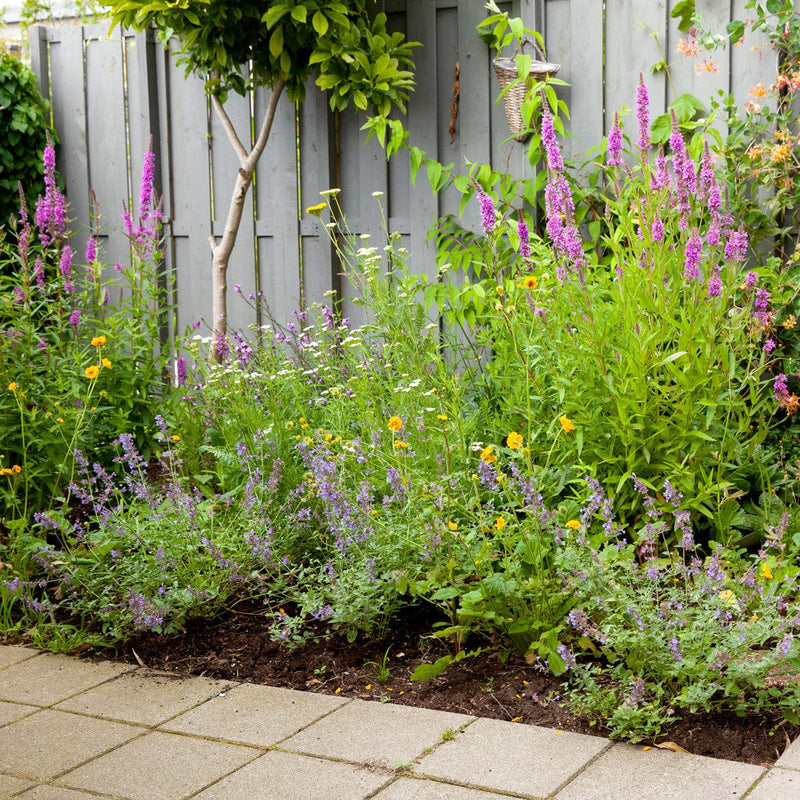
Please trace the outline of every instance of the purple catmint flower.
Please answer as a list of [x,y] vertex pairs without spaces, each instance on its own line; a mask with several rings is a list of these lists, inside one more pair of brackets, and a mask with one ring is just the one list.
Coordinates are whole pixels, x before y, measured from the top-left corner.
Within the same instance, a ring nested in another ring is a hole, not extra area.
[[619,166],[623,166],[622,153],[622,134],[619,122],[619,115],[615,110],[614,114],[612,127],[608,136],[608,142],[606,163],[610,167]]
[[758,273],[752,270],[747,272],[745,279],[744,286],[747,291],[752,291],[756,286],[758,282]]
[[700,271],[699,266],[702,247],[702,240],[698,235],[693,235],[686,244],[685,251],[684,275],[687,280],[696,280],[700,278]]
[[643,680],[639,679],[629,681],[630,692],[623,705],[630,707],[635,707],[641,704],[644,699],[645,691],[645,684]]
[[725,246],[725,258],[732,261],[741,262],[746,256],[749,242],[747,233],[741,225],[738,230],[729,232],[728,239]]
[[784,658],[788,657],[794,638],[792,634],[786,634],[778,645],[777,652]]
[[636,95],[636,107],[639,135],[637,141],[637,145],[642,153],[646,154],[650,146],[649,117],[649,100],[648,91],[642,76],[640,72]]
[[482,227],[486,236],[493,232],[496,220],[496,214],[494,204],[492,198],[484,192],[479,189],[478,194],[480,209]]
[[566,670],[574,669],[577,663],[574,653],[564,644],[559,644],[555,650],[565,663]]
[[773,385],[773,391],[775,399],[779,401],[788,395],[788,384],[787,377],[784,373],[780,373],[774,378]]
[[520,241],[519,250],[521,256],[525,258],[531,255],[531,250],[529,240],[529,232],[527,224],[521,213],[517,222],[517,233]]
[[669,649],[671,654],[673,658],[676,663],[680,663],[684,660],[682,654],[677,637],[678,636],[673,636],[670,640],[669,645]]

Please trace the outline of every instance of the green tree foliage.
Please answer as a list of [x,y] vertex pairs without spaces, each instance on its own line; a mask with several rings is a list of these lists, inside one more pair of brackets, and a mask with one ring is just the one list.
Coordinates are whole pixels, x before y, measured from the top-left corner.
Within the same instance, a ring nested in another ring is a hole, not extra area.
[[17,59],[5,53],[0,52],[0,158],[0,227],[7,226],[10,216],[18,214],[20,204],[19,187],[20,182],[25,188],[26,202],[31,209],[38,195],[44,188],[41,163],[43,149],[46,143],[46,132],[49,126],[49,106],[39,91],[34,74]]

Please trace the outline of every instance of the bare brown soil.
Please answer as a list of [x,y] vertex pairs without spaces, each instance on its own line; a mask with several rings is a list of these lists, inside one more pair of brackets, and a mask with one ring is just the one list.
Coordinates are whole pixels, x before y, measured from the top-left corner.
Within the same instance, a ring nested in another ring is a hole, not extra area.
[[[465,659],[426,684],[409,679],[418,664],[430,663],[447,652],[443,644],[426,636],[432,622],[422,612],[393,627],[385,640],[348,643],[345,638],[325,636],[296,651],[271,641],[263,616],[255,609],[231,613],[213,622],[192,622],[186,632],[175,636],[145,635],[131,642],[119,657],[158,669],[406,705],[410,705],[597,735],[607,734],[601,722],[572,714],[561,700],[566,688],[555,678],[543,674],[522,660],[510,658],[504,663],[496,653]],[[739,718],[732,714],[685,714],[647,746],[673,742],[693,754],[758,764],[772,764],[800,731],[777,715]],[[385,664],[388,675],[380,675],[380,667]]]

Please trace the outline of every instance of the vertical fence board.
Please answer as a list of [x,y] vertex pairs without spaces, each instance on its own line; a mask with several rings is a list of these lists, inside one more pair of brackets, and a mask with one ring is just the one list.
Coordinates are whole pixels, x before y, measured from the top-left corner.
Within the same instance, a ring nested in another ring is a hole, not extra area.
[[[253,189],[257,215],[256,228],[258,252],[259,287],[270,310],[281,324],[285,323],[291,310],[300,307],[301,288],[300,255],[299,247],[297,149],[295,121],[295,104],[284,95],[279,100],[268,143],[259,164]],[[255,123],[260,123],[269,101],[270,91],[262,88],[256,92],[254,110]]]
[[211,216],[208,168],[208,125],[206,100],[202,81],[195,77],[184,78],[183,69],[175,66],[175,46],[171,43],[167,68],[169,92],[169,128],[168,132],[172,225],[172,235],[175,241],[174,254],[174,266],[176,271],[177,325],[180,332],[187,323],[201,319],[205,321],[206,333],[214,326],[211,316],[211,252],[208,240],[211,230]]
[[[124,228],[118,224],[123,202],[129,207],[135,220],[138,197],[131,202],[128,179],[128,158],[125,128],[118,123],[126,118],[126,102],[123,79],[123,48],[118,29],[114,38],[108,38],[106,25],[85,27],[86,80],[89,181],[102,215],[101,233],[105,258],[110,262],[128,263],[130,246]],[[86,226],[90,221],[85,218],[79,221]]]

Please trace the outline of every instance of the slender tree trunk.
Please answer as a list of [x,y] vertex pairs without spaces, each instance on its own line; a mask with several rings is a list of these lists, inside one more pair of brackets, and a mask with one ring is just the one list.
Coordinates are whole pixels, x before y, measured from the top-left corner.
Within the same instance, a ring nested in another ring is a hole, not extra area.
[[221,346],[227,331],[227,272],[230,256],[234,247],[242,217],[245,199],[252,183],[254,170],[267,143],[280,96],[285,86],[285,81],[279,79],[274,86],[256,142],[249,153],[243,146],[220,100],[212,94],[212,105],[225,130],[230,141],[239,158],[240,164],[229,207],[223,234],[218,242],[214,236],[209,237],[212,253],[212,298],[213,332],[211,358],[219,364],[222,356]]

